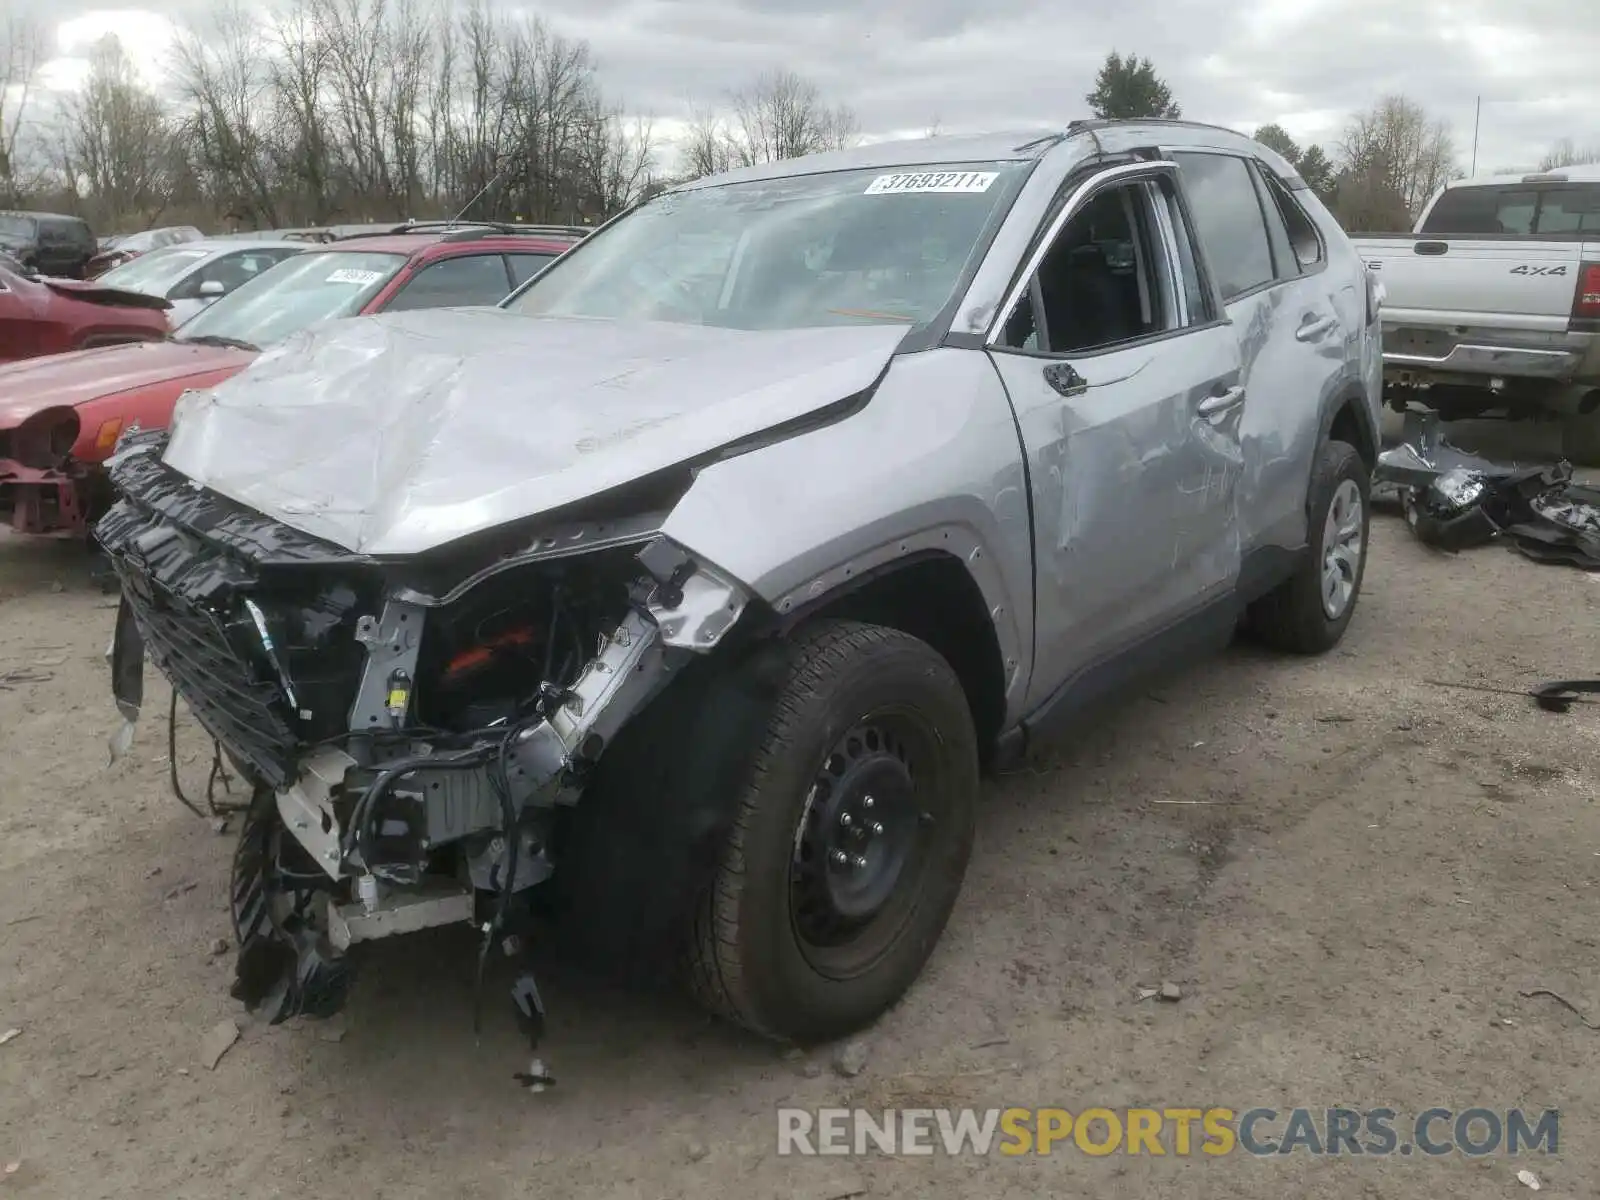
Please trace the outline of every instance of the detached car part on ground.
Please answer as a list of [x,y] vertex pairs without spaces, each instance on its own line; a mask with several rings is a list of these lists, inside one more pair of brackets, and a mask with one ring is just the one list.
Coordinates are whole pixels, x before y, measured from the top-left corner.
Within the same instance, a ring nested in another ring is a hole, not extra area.
[[[312,246],[266,270],[183,324],[173,337],[161,343],[103,348],[0,368],[0,519],[26,535],[81,538],[110,503],[102,467],[124,428],[163,429],[181,392],[216,385],[246,366],[261,347],[272,345],[313,322],[390,309],[495,303],[562,252],[571,241],[557,236],[502,236],[476,227],[354,240],[324,249]],[[164,323],[165,299],[133,294],[128,299],[143,305]],[[94,285],[66,285],[93,291]]]
[[[1335,645],[1351,618],[1363,575],[1380,369],[1375,295],[1339,227],[1281,158],[1228,130],[1160,122],[1079,124],[1061,135],[906,142],[756,168],[676,188],[599,230],[496,309],[360,317],[296,334],[224,385],[181,401],[170,434],[129,436],[110,464],[122,499],[97,528],[124,586],[112,656],[115,691],[129,721],[142,705],[140,658],[146,651],[255,789],[233,868],[239,997],[273,1021],[344,1004],[353,948],[428,926],[471,923],[483,945],[533,928],[622,975],[679,967],[709,1008],[766,1035],[812,1041],[861,1027],[895,1001],[919,974],[954,905],[972,843],[980,774],[1151,668],[1224,645],[1242,617],[1268,643],[1307,654]],[[543,1007],[526,972],[513,996],[536,1036]]]
[[1566,462],[1549,465],[1500,464],[1457,449],[1442,438],[1437,414],[1410,412],[1407,417],[1402,443],[1380,455],[1373,483],[1397,489],[1407,523],[1421,542],[1454,552],[1489,542],[1502,534],[1523,554],[1540,562],[1572,564],[1591,570],[1600,569],[1600,489],[1576,483]]

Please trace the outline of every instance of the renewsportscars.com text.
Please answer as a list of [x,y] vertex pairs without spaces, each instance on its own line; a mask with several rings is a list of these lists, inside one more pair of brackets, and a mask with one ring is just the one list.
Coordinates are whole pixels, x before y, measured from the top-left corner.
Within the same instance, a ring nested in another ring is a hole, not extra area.
[[1435,1107],[1408,1116],[1389,1108],[1235,1108],[1216,1107],[1092,1107],[1073,1112],[1064,1108],[914,1109],[785,1108],[778,1111],[778,1154],[783,1155],[1046,1155],[1063,1151],[1098,1156],[1117,1154],[1184,1157],[1232,1155],[1407,1156],[1556,1154],[1559,1147],[1559,1112],[1552,1110]]

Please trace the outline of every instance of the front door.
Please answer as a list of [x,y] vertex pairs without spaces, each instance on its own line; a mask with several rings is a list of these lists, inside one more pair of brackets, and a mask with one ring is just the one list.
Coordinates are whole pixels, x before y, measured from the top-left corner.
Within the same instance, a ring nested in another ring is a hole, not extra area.
[[1107,170],[1088,192],[1077,192],[1020,292],[992,333],[989,352],[1013,404],[1029,466],[1036,560],[1036,656],[1029,700],[1040,702],[1079,672],[1229,596],[1238,579],[1241,555],[1234,501],[1240,474],[1239,424],[1244,404],[1237,339],[1199,270],[1171,168],[1139,165]]

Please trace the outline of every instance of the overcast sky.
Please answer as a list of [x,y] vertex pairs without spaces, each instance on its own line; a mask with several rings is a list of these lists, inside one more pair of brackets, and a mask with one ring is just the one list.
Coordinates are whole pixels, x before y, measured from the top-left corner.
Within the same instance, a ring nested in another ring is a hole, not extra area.
[[[710,104],[766,67],[789,67],[816,80],[829,100],[853,105],[867,136],[918,134],[936,121],[948,132],[1058,124],[1085,114],[1084,96],[1107,50],[1148,55],[1171,85],[1187,117],[1247,129],[1276,120],[1302,141],[1335,142],[1348,116],[1386,92],[1401,90],[1453,125],[1464,168],[1470,164],[1475,98],[1482,96],[1479,170],[1532,165],[1558,137],[1600,147],[1600,0],[1100,0],[1070,5],[1059,0],[540,0],[533,6],[556,31],[589,41],[607,90],[634,110],[653,113],[666,133],[695,104]],[[207,0],[145,0],[124,5],[91,0],[6,0],[7,9],[53,23],[58,47],[45,79],[60,87],[82,76],[82,56],[96,37],[111,30],[156,72],[164,56],[172,21],[209,7]]]

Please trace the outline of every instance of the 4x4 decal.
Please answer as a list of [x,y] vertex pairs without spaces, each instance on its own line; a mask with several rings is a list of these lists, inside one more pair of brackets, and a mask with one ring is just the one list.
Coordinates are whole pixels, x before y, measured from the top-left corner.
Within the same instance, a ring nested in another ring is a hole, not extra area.
[[1510,273],[1514,275],[1564,276],[1567,272],[1567,265],[1551,266],[1536,266],[1525,264],[1513,268]]

